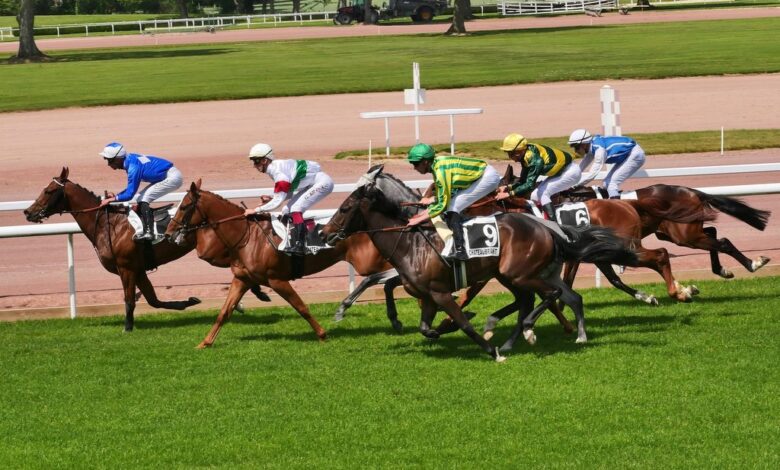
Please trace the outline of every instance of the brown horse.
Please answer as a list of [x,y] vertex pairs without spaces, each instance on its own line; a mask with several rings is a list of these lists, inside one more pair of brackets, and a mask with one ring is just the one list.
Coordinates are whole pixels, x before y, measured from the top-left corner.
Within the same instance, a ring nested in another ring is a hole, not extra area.
[[[54,214],[71,213],[84,234],[94,246],[100,262],[106,270],[120,276],[123,285],[125,308],[125,318],[124,329],[127,333],[133,330],[136,299],[135,293],[137,287],[150,305],[156,308],[179,310],[198,304],[200,300],[195,297],[180,301],[162,301],[158,299],[154,289],[146,274],[148,259],[142,245],[135,242],[132,238],[135,231],[127,220],[126,215],[108,207],[97,210],[100,200],[98,196],[68,179],[69,169],[64,167],[59,177],[54,177],[31,206],[26,209],[24,213],[28,221],[37,223]],[[151,247],[156,264],[164,264],[179,258],[194,248],[194,244],[190,243],[180,246],[164,240]]]
[[[644,234],[654,233],[658,239],[671,242],[680,246],[709,251],[712,273],[724,278],[733,278],[735,274],[720,264],[719,253],[727,254],[735,259],[750,272],[755,272],[770,261],[768,257],[760,256],[754,260],[749,259],[726,238],[717,239],[717,229],[713,226],[704,227],[704,221],[682,222],[665,221],[655,227],[655,231]],[[668,208],[685,207],[695,207],[704,210],[716,210],[731,216],[761,231],[765,229],[772,212],[753,208],[737,198],[708,194],[698,190],[682,186],[659,184],[635,190],[638,201],[651,199],[665,202]],[[560,194],[563,200],[576,201],[590,200],[597,197],[595,191],[588,187],[577,187]]]
[[[214,231],[220,243],[228,247],[234,277],[222,308],[212,328],[198,347],[203,348],[213,344],[220,330],[249,287],[256,284],[269,286],[290,304],[311,326],[318,338],[325,340],[326,332],[311,315],[307,307],[289,283],[296,277],[294,258],[277,250],[280,240],[274,233],[269,215],[265,214],[247,219],[242,208],[213,193],[201,189],[199,181],[190,186],[166,234],[176,241],[181,240],[189,234],[208,228]],[[323,270],[342,260],[349,262],[360,275],[369,275],[393,269],[376,249],[366,235],[349,238],[333,248],[303,257],[303,266],[299,276],[311,275]],[[211,243],[198,237],[197,252],[211,249]]]
[[[322,231],[330,244],[335,244],[354,233],[367,232],[383,256],[387,258],[400,274],[405,288],[409,294],[421,300],[421,333],[427,337],[439,337],[430,326],[438,307],[442,308],[476,344],[498,361],[503,360],[497,349],[476,333],[453,298],[452,293],[456,288],[452,267],[440,256],[442,241],[437,237],[430,238],[424,229],[409,230],[405,227],[408,217],[401,205],[414,197],[414,193],[400,181],[389,175],[380,173],[375,176],[395,183],[396,188],[391,191],[372,182],[356,189],[343,203]],[[538,314],[559,298],[573,309],[578,321],[578,344],[587,341],[581,297],[560,279],[560,269],[563,261],[570,260],[617,262],[622,264],[634,262],[637,256],[607,229],[598,227],[579,229],[563,228],[571,241],[566,240],[530,217],[520,214],[506,214],[497,219],[500,241],[500,253],[498,257],[474,259],[464,262],[468,280],[472,285],[495,277],[513,293],[523,290],[540,294],[544,300],[537,308],[523,316],[509,341],[514,342],[521,332],[526,334]]]

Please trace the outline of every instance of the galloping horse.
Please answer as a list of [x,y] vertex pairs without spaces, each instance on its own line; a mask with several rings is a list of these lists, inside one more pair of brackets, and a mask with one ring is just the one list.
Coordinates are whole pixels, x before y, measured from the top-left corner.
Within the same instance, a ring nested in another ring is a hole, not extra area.
[[[146,262],[143,247],[132,239],[135,232],[124,214],[116,212],[109,208],[97,209],[100,200],[98,196],[68,179],[69,171],[65,166],[59,177],[54,177],[31,206],[23,211],[28,221],[37,223],[54,214],[71,213],[84,234],[94,246],[100,262],[106,270],[120,276],[123,287],[125,307],[124,331],[129,332],[133,330],[136,299],[135,294],[137,286],[151,307],[179,310],[198,304],[200,300],[195,297],[180,301],[162,301],[158,299],[154,289],[146,274]],[[194,243],[179,246],[165,240],[151,247],[157,265],[164,264],[177,259],[193,249]]]
[[[654,231],[646,234],[653,233],[661,240],[672,242],[680,246],[710,251],[711,268],[713,273],[723,278],[733,278],[734,274],[720,264],[719,253],[727,254],[735,259],[750,272],[755,272],[770,261],[769,257],[761,256],[752,261],[742,253],[726,238],[717,239],[717,231],[714,226],[704,227],[704,221],[694,221],[687,223],[664,221],[656,227]],[[637,200],[653,199],[663,201],[669,209],[681,207],[693,207],[702,210],[717,210],[733,217],[761,231],[765,229],[772,212],[753,208],[736,198],[709,194],[698,190],[682,186],[658,184],[636,190]],[[577,187],[560,194],[562,200],[577,201],[591,200],[597,197],[594,189],[586,187]]]
[[[205,348],[213,344],[220,330],[248,288],[256,283],[270,287],[289,303],[310,325],[320,340],[325,340],[326,332],[311,315],[308,308],[289,283],[295,276],[294,258],[276,250],[280,240],[273,232],[270,216],[266,214],[247,219],[242,208],[213,193],[201,189],[199,181],[192,184],[178,209],[166,234],[175,241],[181,240],[191,233],[207,229],[213,230],[218,241],[197,238],[197,252],[209,250],[213,243],[221,243],[227,247],[231,262],[230,266],[234,276],[223,306],[212,328],[198,347]],[[369,275],[384,272],[393,268],[382,257],[366,235],[353,237],[344,241],[332,249],[322,250],[315,254],[305,256],[301,276],[307,276],[319,272],[342,260],[349,262],[360,275]],[[401,324],[394,324],[397,330]]]
[[[638,263],[630,267],[646,267],[654,270],[662,276],[667,286],[667,292],[670,297],[682,302],[690,301],[699,290],[694,286],[684,286],[674,279],[671,269],[668,252],[665,248],[649,249],[642,246],[641,240],[655,231],[664,224],[701,224],[716,219],[716,213],[708,205],[671,205],[661,195],[652,195],[642,199],[630,200],[589,199],[582,201],[586,206],[590,215],[590,223],[611,228],[619,235],[631,241],[638,254]],[[603,263],[597,266],[614,286],[635,298],[652,305],[659,304],[654,296],[636,290],[623,283],[611,266]],[[564,280],[571,286],[580,263],[567,263],[564,273]],[[565,201],[560,194],[553,197],[553,202],[559,204]],[[513,177],[510,165],[505,176],[510,182]]]
[[[381,173],[375,176],[395,183],[396,190],[382,189],[378,184],[370,183],[359,187],[346,199],[322,231],[332,246],[358,232],[367,232],[379,250],[400,273],[406,292],[421,300],[421,333],[427,337],[439,337],[430,325],[438,307],[442,308],[470,338],[497,361],[503,360],[496,348],[476,333],[453,298],[452,292],[456,290],[452,268],[440,256],[442,241],[437,236],[432,240],[423,229],[408,230],[405,226],[408,218],[400,204],[409,201],[413,192],[400,181],[389,175]],[[544,300],[538,307],[524,316],[510,339],[513,343],[521,331],[525,334],[530,332],[533,320],[550,304],[559,298],[573,309],[578,321],[578,344],[587,341],[581,297],[560,279],[561,263],[565,260],[574,260],[615,262],[623,264],[635,262],[637,256],[607,229],[598,227],[579,229],[563,228],[572,241],[567,241],[540,223],[523,214],[507,214],[497,218],[501,244],[499,257],[473,259],[465,262],[468,280],[472,284],[494,278],[518,296],[517,292],[523,290],[540,294]]]

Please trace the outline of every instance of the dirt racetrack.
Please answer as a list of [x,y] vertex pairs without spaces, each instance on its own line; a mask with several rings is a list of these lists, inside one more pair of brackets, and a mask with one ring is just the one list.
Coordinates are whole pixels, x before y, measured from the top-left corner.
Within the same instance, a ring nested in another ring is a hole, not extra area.
[[[382,122],[359,119],[359,111],[404,110],[402,92],[385,93],[156,105],[125,106],[0,114],[0,201],[32,200],[64,164],[71,168],[71,179],[90,189],[116,191],[124,187],[124,173],[110,171],[96,154],[107,141],[120,140],[131,150],[171,158],[184,173],[186,182],[202,176],[206,189],[269,187],[268,177],[253,172],[245,156],[249,147],[258,141],[269,141],[280,157],[317,158],[338,183],[355,182],[367,163],[331,160],[336,151],[366,147],[370,138],[379,147],[385,138]],[[726,153],[648,157],[647,168],[778,162],[779,149],[728,152],[728,130],[740,128],[778,128],[780,75],[767,75],[689,78],[647,81],[637,80],[609,82],[620,92],[623,133],[726,129]],[[598,90],[604,82],[580,82],[454,90],[429,90],[426,108],[483,107],[484,114],[455,119],[456,138],[461,141],[500,139],[508,132],[519,131],[531,137],[566,135],[575,127],[599,128]],[[0,239],[0,319],[66,313],[60,308],[50,312],[36,309],[68,305],[64,236]],[[170,299],[196,295],[220,303],[231,277],[228,270],[212,268],[192,254],[150,275],[162,299]],[[113,304],[109,307],[88,308],[82,312],[121,313],[120,280],[102,269],[85,237],[76,235],[76,272],[79,306]],[[724,215],[717,224],[720,236],[727,236],[752,259],[762,254],[778,259],[780,248],[777,220],[772,219],[766,232],[758,232]],[[294,282],[305,300],[318,299],[322,292],[346,288],[345,266],[339,265],[311,278]],[[675,256],[671,264],[680,278],[710,278],[707,254],[664,244]],[[663,182],[698,187],[779,181],[775,174],[745,174],[728,176],[679,178]],[[449,125],[445,117],[422,122],[422,139],[431,142],[447,142]],[[392,122],[393,145],[413,143],[412,122]],[[780,202],[776,195],[745,198],[756,207],[778,211]],[[390,161],[387,170],[405,179],[422,179],[401,161]],[[0,226],[26,224],[21,214],[1,212]],[[659,276],[629,269],[626,281],[657,281]],[[335,207],[345,195],[336,193],[317,207]],[[741,278],[748,274],[731,259],[721,258]],[[522,103],[524,116],[540,116],[532,121],[516,118],[517,103]],[[657,182],[649,180],[632,180],[627,188],[636,188]],[[70,222],[71,217],[54,217],[51,222]],[[780,272],[774,262],[762,272]],[[585,271],[586,283],[592,282],[592,270]],[[660,287],[652,293],[664,296]]]

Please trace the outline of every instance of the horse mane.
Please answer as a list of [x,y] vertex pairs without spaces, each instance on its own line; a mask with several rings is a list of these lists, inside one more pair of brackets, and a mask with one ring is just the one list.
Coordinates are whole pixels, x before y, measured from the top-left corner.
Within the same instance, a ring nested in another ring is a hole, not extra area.
[[68,179],[65,179],[65,181],[61,181],[63,184],[67,182],[68,182],[74,185],[79,189],[87,193],[96,199],[100,199],[101,198],[97,194],[92,191],[73,181]]
[[[395,208],[396,215],[400,216],[407,219],[416,214],[420,208],[415,206],[402,206],[403,203],[415,202],[419,200],[419,195],[406,185],[403,181],[391,174],[382,172],[377,175],[375,182],[387,201]],[[386,185],[381,183],[390,183],[392,186],[392,190],[388,191]]]

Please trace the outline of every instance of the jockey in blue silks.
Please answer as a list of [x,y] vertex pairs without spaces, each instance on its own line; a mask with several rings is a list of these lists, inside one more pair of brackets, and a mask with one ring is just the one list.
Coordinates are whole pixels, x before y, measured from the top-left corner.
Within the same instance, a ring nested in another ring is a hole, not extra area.
[[132,200],[142,182],[150,183],[139,193],[138,204],[138,212],[143,224],[143,233],[133,237],[138,241],[150,241],[154,239],[152,210],[149,204],[155,200],[179,188],[182,184],[183,179],[179,170],[169,161],[159,157],[131,153],[127,153],[123,145],[117,142],[110,142],[99,155],[103,157],[111,168],[115,170],[124,169],[127,173],[128,184],[126,188],[116,195],[112,194],[101,202],[101,207],[105,206],[112,202],[122,202]]
[[[577,129],[570,135],[569,144],[582,159],[580,164],[583,174],[578,184],[584,185],[593,180],[601,170],[605,163],[613,165],[603,182],[603,186],[607,189],[610,199],[620,199],[620,186],[644,164],[646,157],[644,150],[632,138],[621,136],[604,136],[598,135],[592,136],[586,129]],[[587,173],[584,171],[592,162],[591,170]]]

